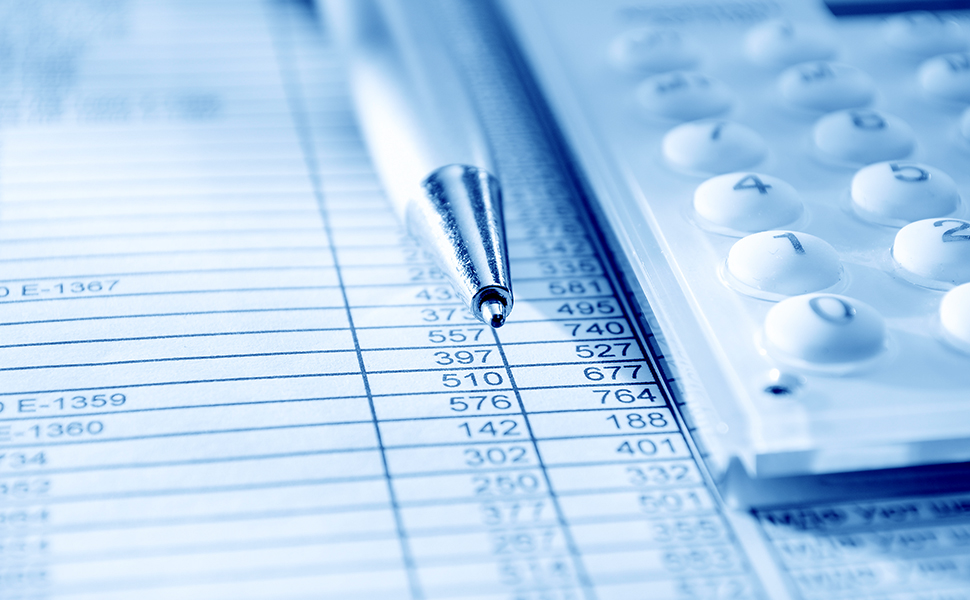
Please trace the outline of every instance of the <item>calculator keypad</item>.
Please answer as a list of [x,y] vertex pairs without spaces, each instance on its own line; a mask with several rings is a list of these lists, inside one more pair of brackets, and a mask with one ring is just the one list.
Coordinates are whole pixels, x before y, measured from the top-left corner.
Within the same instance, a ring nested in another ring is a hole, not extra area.
[[[970,193],[970,66],[968,47],[970,11],[939,17],[932,14],[835,16],[818,0],[779,2],[762,12],[721,12],[724,2],[702,11],[689,3],[649,3],[649,7],[613,0],[608,18],[596,19],[595,3],[569,4],[575,15],[557,19],[566,6],[553,0],[536,0],[549,8],[543,15],[561,30],[542,76],[560,122],[622,251],[665,336],[674,366],[687,365],[686,401],[716,433],[704,434],[721,462],[739,458],[750,472],[766,476],[901,466],[949,459],[934,444],[946,438],[970,448],[970,405],[956,406],[970,388],[969,292],[944,294],[970,281],[970,203],[960,195]],[[657,59],[637,77],[607,64],[610,43],[646,23],[661,24],[692,40],[691,67]],[[599,49],[575,44],[588,31],[595,31]],[[881,425],[866,430],[850,425],[862,416]],[[774,388],[771,381],[795,382]]]
[[804,31],[793,22],[783,19],[768,21],[752,28],[745,39],[745,50],[750,60],[757,64],[767,66],[785,66],[813,60],[825,60],[835,55],[835,47],[823,38]]
[[914,222],[900,229],[895,238],[892,249],[892,256],[899,268],[901,276],[918,284],[929,287],[946,288],[951,286],[970,282],[970,221],[951,218],[932,218]]
[[939,315],[944,337],[951,345],[964,352],[970,353],[970,283],[958,286],[945,294],[940,304]]
[[911,154],[915,147],[915,135],[911,127],[900,118],[873,110],[863,109],[836,111],[821,117],[815,124],[813,138],[816,145],[823,154],[840,162],[859,165],[882,161],[905,158]]
[[810,110],[827,112],[844,109],[866,106],[871,102],[875,94],[875,85],[871,77],[856,67],[839,63],[821,61],[804,63],[788,68],[780,75],[778,84],[781,95],[792,106]]
[[713,177],[698,186],[694,194],[693,207],[702,225],[709,229],[730,235],[742,235],[788,225],[800,217],[803,209],[801,200],[795,188],[779,178],[765,174],[745,172],[735,172]]
[[703,120],[685,123],[670,130],[663,138],[662,146],[664,157],[673,168],[695,174],[709,174],[731,172],[755,166],[764,159],[768,151],[767,145],[761,136],[751,128],[735,122],[716,120]]
[[610,49],[611,59],[616,66],[624,70],[635,72],[661,72],[678,69],[689,69],[696,65],[699,59],[699,52],[695,44],[677,31],[651,28],[640,28],[625,32],[614,41]]
[[970,102],[970,54],[961,53],[943,55],[928,60],[921,65],[918,74],[919,81],[924,91],[931,97],[943,100],[957,102]]
[[848,297],[830,294],[807,294],[789,298],[778,303],[769,311],[765,320],[765,339],[767,350],[783,360],[803,361],[809,365],[841,367],[850,366],[875,358],[886,349],[886,325],[881,315],[869,305]]
[[648,113],[673,120],[685,121],[715,116],[724,113],[731,106],[732,94],[723,83],[699,73],[687,71],[675,71],[647,77],[637,88],[636,96],[639,103]]
[[963,50],[966,46],[966,41],[960,26],[931,12],[916,11],[889,17],[884,26],[884,39],[891,47],[916,56],[929,56]]
[[838,253],[829,243],[814,235],[800,232],[772,230],[746,236],[734,244],[730,250],[725,265],[729,283],[739,291],[759,298],[774,299],[823,290],[836,285],[842,277],[842,266]]
[[931,166],[917,163],[888,161],[870,165],[861,169],[854,175],[851,185],[851,198],[853,207],[859,215],[868,220],[885,225],[900,226],[922,219],[949,215],[957,209],[961,202],[956,183],[949,175]]

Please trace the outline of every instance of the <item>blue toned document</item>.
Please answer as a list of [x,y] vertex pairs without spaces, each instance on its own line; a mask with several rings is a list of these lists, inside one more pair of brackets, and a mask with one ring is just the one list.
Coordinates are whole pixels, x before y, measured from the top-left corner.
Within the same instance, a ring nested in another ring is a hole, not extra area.
[[913,510],[874,508],[866,522],[849,507],[818,507],[820,515],[846,514],[844,521],[798,519],[784,509],[740,516],[721,506],[658,368],[652,338],[641,335],[584,210],[563,198],[521,197],[506,206],[516,301],[514,317],[497,333],[473,318],[402,228],[381,192],[356,129],[342,68],[304,2],[148,0],[141,2],[80,2],[9,13],[0,26],[10,42],[0,94],[0,599],[104,599],[126,598],[580,600],[714,598],[958,598],[966,587],[968,498],[925,499]]

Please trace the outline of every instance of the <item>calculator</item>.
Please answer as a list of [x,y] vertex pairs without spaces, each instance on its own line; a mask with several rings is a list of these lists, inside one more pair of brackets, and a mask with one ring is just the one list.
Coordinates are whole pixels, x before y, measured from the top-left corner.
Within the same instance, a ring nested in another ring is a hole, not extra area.
[[503,9],[558,123],[631,280],[655,319],[689,419],[715,474],[738,468],[755,480],[970,462],[970,111],[970,11],[925,12],[915,3],[736,0],[723,1],[508,0]]

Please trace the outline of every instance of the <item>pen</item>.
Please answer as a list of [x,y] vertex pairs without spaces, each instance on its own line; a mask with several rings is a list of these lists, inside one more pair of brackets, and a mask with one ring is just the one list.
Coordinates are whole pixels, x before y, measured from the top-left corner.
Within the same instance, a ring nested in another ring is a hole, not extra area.
[[384,187],[411,236],[417,237],[474,316],[496,328],[502,326],[513,305],[499,185],[494,173],[489,148],[476,109],[436,25],[434,5],[427,0],[328,0],[326,4],[330,28],[347,56],[352,93],[362,133]]

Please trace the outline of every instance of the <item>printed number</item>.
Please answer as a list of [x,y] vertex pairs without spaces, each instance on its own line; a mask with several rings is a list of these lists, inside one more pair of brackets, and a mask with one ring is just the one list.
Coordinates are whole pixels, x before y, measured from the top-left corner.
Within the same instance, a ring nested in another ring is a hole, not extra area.
[[557,310],[557,313],[573,315],[611,314],[618,311],[611,301],[603,300],[595,303],[586,301],[582,301],[562,304]]
[[793,233],[787,232],[777,235],[773,236],[774,239],[787,238],[791,243],[794,249],[796,254],[805,254],[805,251],[801,243]]
[[621,366],[613,366],[587,367],[584,371],[584,376],[591,381],[599,381],[607,379],[614,381],[618,378],[620,372],[627,369],[630,370],[630,379],[637,379],[638,374],[643,365],[623,365]]
[[491,351],[490,349],[478,349],[480,350],[469,351],[463,350],[452,352],[440,351],[434,353],[436,364],[443,365],[448,365],[456,363],[465,365],[479,362],[485,364]]
[[676,451],[670,438],[665,438],[660,441],[659,444],[648,438],[642,438],[635,441],[630,440],[624,441],[617,447],[616,452],[633,456],[655,456],[662,448],[674,454]]
[[943,219],[933,223],[934,227],[942,227],[946,223],[954,223],[958,224],[957,226],[947,230],[942,234],[942,242],[953,242],[966,241],[970,240],[970,235],[955,235],[956,233],[970,228],[970,223],[953,219]]
[[472,328],[470,329],[453,329],[447,330],[435,329],[428,331],[428,338],[430,342],[437,344],[448,342],[455,343],[462,343],[468,341],[477,342],[484,331],[484,328]]
[[83,435],[96,435],[103,432],[104,426],[102,422],[98,421],[92,421],[85,423],[80,422],[62,423],[51,423],[45,426],[37,425],[29,428],[28,431],[32,432],[35,438],[45,437],[52,438],[65,436],[75,437]]
[[647,413],[645,416],[638,413],[627,413],[622,416],[614,415],[607,416],[606,420],[612,422],[617,429],[631,428],[634,429],[643,429],[647,427],[662,428],[668,425],[665,415],[661,413]]
[[481,385],[497,386],[503,383],[504,379],[500,372],[487,372],[479,374],[472,372],[460,377],[457,373],[446,373],[442,375],[442,382],[444,386],[453,388],[462,386],[467,380],[467,384],[473,387],[477,387]]
[[581,323],[563,323],[563,326],[570,330],[571,336],[576,337],[582,334],[591,334],[600,336],[611,335],[623,335],[626,331],[626,327],[622,322],[612,321],[607,322]]
[[450,287],[437,287],[435,288],[425,288],[416,294],[415,297],[424,300],[438,302],[445,302],[457,299],[454,292]]
[[646,400],[651,403],[659,400],[650,388],[646,386],[639,394],[635,395],[628,389],[594,389],[592,392],[600,395],[600,404],[606,404],[610,400],[615,400],[621,403],[628,404],[636,402],[638,400]]
[[835,74],[828,63],[816,63],[804,66],[799,69],[799,74],[804,82],[809,83],[834,78]]
[[523,474],[511,475],[479,476],[473,477],[474,491],[475,495],[507,495],[519,493],[531,493],[540,489],[540,483],[539,478],[530,473],[521,473]]
[[452,411],[459,412],[464,412],[470,409],[477,411],[486,410],[493,408],[499,410],[506,410],[512,407],[512,403],[508,396],[500,394],[490,396],[486,395],[476,396],[461,396],[451,397],[449,404]]
[[630,484],[639,486],[648,485],[653,485],[673,483],[686,480],[690,478],[691,471],[686,465],[675,464],[674,465],[664,466],[657,465],[653,466],[630,466],[626,468],[629,478]]
[[970,70],[970,57],[966,54],[962,54],[958,55],[951,55],[943,57],[951,71],[958,72]]
[[44,452],[31,453],[19,452],[13,452],[11,453],[0,453],[0,468],[20,469],[24,468],[37,467],[47,464],[47,459]]
[[579,358],[615,358],[627,356],[628,350],[632,343],[618,343],[609,344],[580,344],[576,346],[575,351]]
[[762,181],[757,175],[749,174],[736,183],[733,188],[734,190],[757,189],[760,194],[767,194],[769,189],[773,186],[765,184]]
[[474,448],[464,449],[465,461],[467,465],[472,467],[487,466],[493,466],[511,464],[522,464],[528,462],[527,455],[527,451],[524,447],[516,446],[505,448],[492,447],[486,450]]
[[716,122],[713,127],[710,135],[710,139],[716,141],[720,139],[723,128],[728,124],[725,122]]
[[62,410],[66,407],[73,409],[98,408],[109,406],[120,406],[126,403],[126,395],[119,393],[109,395],[103,394],[97,394],[90,397],[80,396],[58,398],[52,401],[52,404],[56,404]]
[[589,280],[585,281],[573,280],[568,281],[553,281],[548,284],[548,290],[551,295],[592,295],[605,293],[603,287],[599,280]]
[[852,120],[854,126],[860,129],[869,130],[877,130],[885,128],[887,124],[883,117],[877,113],[869,111],[855,111],[850,113]]
[[923,169],[914,165],[900,165],[896,163],[891,163],[890,167],[896,179],[905,182],[918,182],[930,179],[930,173]]
[[696,493],[691,491],[684,493],[670,492],[658,494],[644,494],[639,497],[639,503],[641,510],[648,513],[667,512],[679,512],[685,510],[691,510],[703,507],[703,503],[700,498]]
[[[853,320],[855,313],[855,309],[849,304],[842,299],[831,296],[820,296],[812,298],[809,302],[809,306],[817,316],[828,322],[839,325],[846,324]],[[837,309],[835,305],[839,305]]]
[[433,309],[422,309],[420,312],[423,321],[428,322],[448,321],[459,320],[475,320],[467,310],[460,308],[443,308]]
[[466,437],[514,437],[522,435],[518,430],[518,422],[511,420],[502,420],[497,422],[487,421],[480,427],[466,422],[459,425],[458,428],[465,432]]

